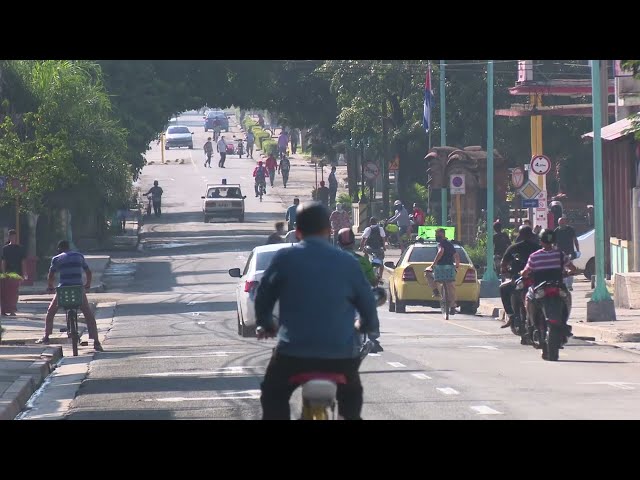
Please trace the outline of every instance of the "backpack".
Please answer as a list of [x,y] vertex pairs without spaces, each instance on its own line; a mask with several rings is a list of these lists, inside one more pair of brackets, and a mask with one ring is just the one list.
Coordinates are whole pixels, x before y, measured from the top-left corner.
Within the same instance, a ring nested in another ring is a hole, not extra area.
[[383,247],[384,242],[382,237],[380,233],[380,227],[377,225],[371,226],[370,235],[367,240],[367,245],[374,249],[379,249]]
[[264,181],[265,179],[265,172],[264,167],[259,167],[256,172],[256,177],[255,177],[257,181]]

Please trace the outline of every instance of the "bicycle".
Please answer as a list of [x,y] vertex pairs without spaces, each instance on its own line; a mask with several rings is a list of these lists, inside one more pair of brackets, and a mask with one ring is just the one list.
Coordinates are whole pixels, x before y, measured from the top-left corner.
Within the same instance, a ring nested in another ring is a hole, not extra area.
[[83,303],[84,290],[84,286],[65,286],[56,288],[57,294],[58,305],[65,309],[66,313],[67,325],[66,331],[68,336],[72,341],[72,346],[73,356],[78,356],[78,346],[80,342],[80,336],[78,330],[77,311]]
[[266,181],[261,181],[258,186],[258,190],[260,201],[261,203],[263,200],[263,195],[266,194]]
[[448,292],[447,283],[454,283],[457,271],[454,265],[436,265],[433,272],[435,282],[440,286],[441,296],[441,310],[446,321],[449,320],[450,311],[449,306]]

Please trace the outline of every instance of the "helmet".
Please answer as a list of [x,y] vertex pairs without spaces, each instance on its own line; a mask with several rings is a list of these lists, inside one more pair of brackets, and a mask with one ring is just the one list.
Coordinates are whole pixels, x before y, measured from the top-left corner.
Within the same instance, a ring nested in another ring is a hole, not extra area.
[[341,228],[338,233],[338,243],[342,248],[354,246],[355,242],[355,236],[351,228]]
[[400,200],[396,200],[395,202],[394,200],[394,206],[398,206],[402,205],[402,202]]
[[553,244],[556,242],[556,238],[555,233],[553,230],[549,229],[545,229],[540,232],[539,238],[540,237],[541,242],[549,244]]

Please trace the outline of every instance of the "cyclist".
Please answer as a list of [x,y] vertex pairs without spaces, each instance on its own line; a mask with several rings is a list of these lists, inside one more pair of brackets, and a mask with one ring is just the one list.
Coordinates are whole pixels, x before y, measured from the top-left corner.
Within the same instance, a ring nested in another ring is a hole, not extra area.
[[[48,278],[48,291],[54,291],[53,285],[55,278],[55,274],[58,273],[60,277],[59,287],[66,286],[79,286],[83,285],[82,280],[83,269],[86,275],[86,282],[83,287],[87,290],[91,288],[92,273],[87,264],[83,255],[78,252],[70,250],[70,245],[68,241],[63,240],[58,243],[57,247],[58,255],[53,257],[49,271]],[[94,350],[102,352],[104,350],[99,341],[96,320],[89,306],[86,293],[83,293],[83,302],[80,309],[84,316],[89,333],[89,337],[94,340]],[[45,323],[45,334],[43,338],[36,343],[42,344],[50,344],[49,337],[53,331],[54,319],[59,307],[56,292],[48,308]]]
[[253,172],[253,176],[255,179],[255,186],[254,184],[255,192],[255,196],[258,197],[259,195],[258,189],[260,184],[262,184],[266,195],[266,181],[265,179],[269,177],[269,173],[265,166],[264,166],[262,161],[259,161]]
[[360,249],[368,253],[371,252],[375,252],[380,259],[384,259],[385,245],[385,231],[378,225],[376,217],[370,217],[370,225],[363,231]]
[[[373,339],[379,337],[379,324],[376,301],[371,287],[363,275],[359,264],[352,255],[333,247],[327,240],[330,234],[329,210],[317,201],[300,205],[296,217],[297,232],[301,239],[300,243],[278,251],[264,274],[257,291],[255,302],[256,324],[265,330],[258,338],[278,335],[278,342],[268,366],[261,387],[262,420],[290,420],[289,400],[296,387],[288,381],[293,375],[312,372],[330,372],[344,374],[348,383],[337,385],[338,414],[348,420],[360,420],[363,401],[363,390],[359,375],[361,335],[355,328],[356,310],[360,317],[360,331]],[[272,313],[275,303],[279,302],[279,330],[274,322]]]
[[[440,293],[435,281],[434,272],[440,267],[451,266],[455,263],[456,270],[459,269],[460,261],[460,256],[456,251],[454,245],[446,238],[444,229],[441,228],[436,230],[436,239],[439,245],[437,253],[432,265],[425,270],[425,277],[430,288],[432,289],[434,297],[440,297]],[[450,311],[450,315],[455,315],[455,311],[456,299],[455,295],[456,291],[455,285],[455,281],[444,282],[445,288],[447,288],[447,297]]]

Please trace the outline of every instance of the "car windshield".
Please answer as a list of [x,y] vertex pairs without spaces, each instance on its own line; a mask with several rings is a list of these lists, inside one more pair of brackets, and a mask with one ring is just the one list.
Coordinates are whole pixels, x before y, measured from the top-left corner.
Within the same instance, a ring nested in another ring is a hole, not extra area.
[[167,132],[169,134],[189,133],[190,133],[188,127],[184,127],[179,126],[175,127],[170,127]]
[[[426,263],[433,262],[436,256],[438,248],[435,244],[434,246],[414,247],[409,257],[409,262],[422,263]],[[455,246],[455,251],[459,254],[461,263],[466,264],[470,263],[465,251],[459,246]]]
[[207,197],[210,198],[243,198],[241,193],[240,188],[234,187],[216,187],[208,190]]

